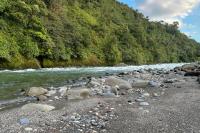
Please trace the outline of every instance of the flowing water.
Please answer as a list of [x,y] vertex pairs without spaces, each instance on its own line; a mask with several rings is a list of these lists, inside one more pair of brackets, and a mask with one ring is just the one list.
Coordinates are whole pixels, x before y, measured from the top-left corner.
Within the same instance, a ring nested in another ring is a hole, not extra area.
[[95,67],[67,68],[53,68],[35,69],[15,70],[4,70],[0,71],[0,101],[3,100],[13,99],[19,96],[18,94],[19,94],[21,89],[26,89],[30,87],[35,87],[39,86],[48,87],[54,86],[53,87],[65,86],[63,85],[69,84],[69,80],[75,80],[81,78],[79,77],[96,76],[101,76],[106,74],[107,73],[111,74],[115,73],[133,71],[133,70],[148,69],[164,69],[169,70],[175,68],[175,67],[183,65],[183,63],[178,63],[180,64],[162,64],[150,65],[136,66],[116,67]]

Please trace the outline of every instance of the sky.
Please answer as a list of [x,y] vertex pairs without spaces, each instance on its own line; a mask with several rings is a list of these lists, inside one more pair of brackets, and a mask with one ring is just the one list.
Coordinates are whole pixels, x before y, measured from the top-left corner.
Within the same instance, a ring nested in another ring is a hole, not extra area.
[[187,35],[192,38],[199,42],[200,42],[200,0],[119,0],[119,1],[124,3],[135,9],[137,9],[141,12],[146,16],[149,16],[150,20],[154,21],[158,21],[163,20],[168,23],[173,23],[174,21],[178,21],[180,30]]

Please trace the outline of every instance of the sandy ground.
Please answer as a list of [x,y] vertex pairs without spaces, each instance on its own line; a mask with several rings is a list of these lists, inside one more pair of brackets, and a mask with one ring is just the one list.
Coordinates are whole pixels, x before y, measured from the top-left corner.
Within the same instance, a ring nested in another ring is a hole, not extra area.
[[[141,89],[150,94],[150,96],[145,97],[144,100],[150,104],[147,106],[140,106],[138,102],[134,102],[139,96],[137,89],[134,89],[133,92],[128,92],[124,95],[120,95],[119,97],[111,97],[107,98],[103,97],[94,97],[86,100],[76,101],[70,102],[72,101],[61,100],[50,102],[44,102],[47,104],[55,106],[56,110],[48,112],[32,111],[21,110],[21,107],[16,108],[8,110],[0,111],[0,133],[27,133],[25,132],[45,133],[99,133],[97,132],[104,133],[200,133],[200,84],[198,84],[196,77],[190,77],[178,76],[174,74],[167,74],[164,78],[159,80],[171,78],[177,78],[180,80],[178,82],[170,83],[164,83],[164,87],[154,88],[149,88]],[[107,117],[105,127],[101,128],[98,128],[94,126],[84,127],[78,127],[72,124],[68,120],[64,120],[67,116],[72,117],[75,113],[81,116],[88,115],[92,117],[93,116],[89,114],[95,109],[103,115]],[[18,120],[22,118],[28,118],[31,122],[27,125],[21,125]],[[154,93],[158,93],[160,96],[153,96]],[[105,111],[107,109],[112,111]]]

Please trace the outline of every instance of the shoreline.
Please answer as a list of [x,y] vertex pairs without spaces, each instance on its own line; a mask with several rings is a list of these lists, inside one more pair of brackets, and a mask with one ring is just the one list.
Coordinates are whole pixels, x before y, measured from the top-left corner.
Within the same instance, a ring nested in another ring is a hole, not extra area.
[[[199,121],[200,113],[196,110],[200,109],[200,105],[198,101],[200,100],[200,93],[199,84],[196,77],[186,77],[184,76],[186,72],[180,71],[177,68],[170,71],[157,70],[125,72],[113,75],[105,76],[97,78],[91,77],[88,84],[70,89],[66,86],[48,89],[48,93],[54,91],[55,93],[45,99],[39,99],[42,101],[35,102],[35,104],[48,105],[56,108],[52,110],[42,109],[37,106],[28,104],[7,110],[1,111],[0,118],[0,132],[5,132],[9,133],[16,132],[20,132],[24,133],[29,132],[53,132],[64,133],[77,132],[97,133],[136,132],[154,132],[159,131],[163,132],[184,131],[199,131],[200,129]],[[186,116],[191,113],[192,124]],[[186,128],[192,125],[192,129]],[[21,121],[26,120],[24,125]],[[176,127],[179,120],[180,124]],[[27,105],[32,108],[26,108]],[[185,127],[181,125],[185,123]]]

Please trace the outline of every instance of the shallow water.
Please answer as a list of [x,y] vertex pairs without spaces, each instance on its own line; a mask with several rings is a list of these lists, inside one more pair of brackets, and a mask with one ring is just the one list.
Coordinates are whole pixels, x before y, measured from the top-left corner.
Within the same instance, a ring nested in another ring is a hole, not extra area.
[[4,70],[0,71],[0,100],[14,99],[14,98],[18,97],[21,89],[26,89],[30,87],[37,86],[49,87],[53,86],[55,87],[62,86],[70,83],[68,81],[70,78],[70,80],[77,79],[81,77],[94,76],[101,76],[107,74],[105,73],[110,73],[110,74],[114,73],[125,72],[136,70],[145,69],[162,69],[169,70],[175,68],[175,67],[183,65],[183,63],[178,63],[180,64],[162,64],[150,65],[136,66],[116,67],[89,67],[75,68],[77,67],[69,68],[53,68],[35,69],[15,70]]

